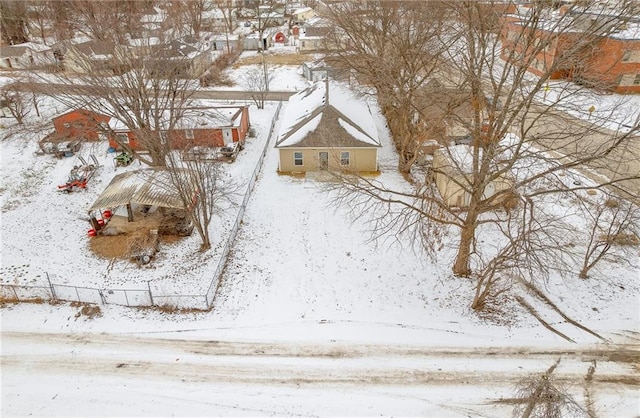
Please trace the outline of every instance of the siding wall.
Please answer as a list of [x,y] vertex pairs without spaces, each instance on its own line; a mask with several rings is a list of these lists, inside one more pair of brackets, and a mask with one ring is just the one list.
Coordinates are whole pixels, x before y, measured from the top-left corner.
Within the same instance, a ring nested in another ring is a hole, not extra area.
[[[377,148],[279,148],[279,154],[280,158],[279,171],[284,172],[310,172],[319,171],[320,167],[319,152],[328,152],[329,169],[333,170],[348,169],[354,171],[377,171]],[[349,152],[350,165],[346,166],[340,165],[340,156],[343,151]],[[294,152],[303,152],[303,165],[294,165]]]

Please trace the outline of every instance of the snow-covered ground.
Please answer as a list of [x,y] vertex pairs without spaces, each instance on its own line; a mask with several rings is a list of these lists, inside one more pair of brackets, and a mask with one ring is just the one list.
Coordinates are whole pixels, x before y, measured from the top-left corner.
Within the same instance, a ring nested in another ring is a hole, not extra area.
[[[371,243],[362,218],[351,218],[343,208],[336,207],[312,177],[298,178],[277,174],[277,153],[270,144],[259,180],[254,188],[212,311],[179,313],[101,305],[101,316],[90,318],[79,314],[78,306],[39,304],[10,305],[2,307],[2,416],[35,415],[339,415],[509,416],[513,405],[492,403],[513,396],[517,380],[528,373],[545,371],[559,357],[563,357],[562,370],[575,397],[582,396],[581,382],[593,357],[602,361],[594,376],[635,376],[633,364],[610,362],[588,350],[617,349],[567,324],[560,317],[552,317],[552,324],[578,342],[572,345],[554,335],[517,305],[505,307],[509,327],[483,321],[469,310],[473,283],[453,277],[449,269],[451,253],[445,248],[435,262],[410,249],[410,244]],[[147,281],[159,291],[200,294],[217,262],[215,253],[234,217],[233,207],[213,222],[212,230],[219,241],[209,253],[197,254],[198,236],[164,247],[150,268],[139,268],[123,260],[114,263],[94,257],[88,247],[86,210],[116,172],[105,147],[83,148],[83,155],[95,154],[104,165],[85,193],[61,194],[56,190],[76,161],[34,154],[42,131],[29,135],[18,134],[2,142],[2,180],[0,190],[3,283],[46,284],[46,273],[53,282],[116,288],[136,288]],[[623,261],[605,260],[596,277],[586,280],[552,276],[544,291],[572,317],[616,344],[638,344],[640,331],[638,251]],[[251,120],[258,134],[228,170],[242,182],[251,173],[267,139],[276,104],[271,102],[263,112],[251,107]],[[614,382],[597,386],[595,404],[602,416],[636,416],[640,405],[637,392]],[[383,143],[379,181],[396,188],[409,187],[397,170],[397,158],[380,114],[376,125]],[[298,69],[277,70],[278,89],[292,84]],[[43,120],[63,111],[50,103],[42,106]],[[541,357],[528,353],[550,350],[555,354]],[[35,128],[41,121],[31,115],[30,124]],[[452,358],[443,352],[460,352]],[[443,371],[454,377],[437,377]]]

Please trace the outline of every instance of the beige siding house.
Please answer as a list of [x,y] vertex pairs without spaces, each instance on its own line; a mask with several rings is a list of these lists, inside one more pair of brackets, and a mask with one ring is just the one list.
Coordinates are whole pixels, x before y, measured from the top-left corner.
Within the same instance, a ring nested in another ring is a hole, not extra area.
[[362,101],[353,96],[349,90],[337,84],[331,84],[327,94],[328,82],[317,82],[308,88],[292,96],[285,112],[275,146],[279,152],[279,172],[309,172],[335,170],[358,172],[378,172],[378,150],[380,144],[373,118],[367,105]]
[[[444,202],[447,206],[464,208],[468,205],[471,197],[470,188],[473,172],[473,150],[472,146],[466,145],[456,145],[446,148],[437,149],[434,153],[432,167],[434,180]],[[497,194],[511,189],[514,183],[513,179],[510,175],[505,173],[498,176],[485,187],[483,199],[488,199]],[[503,193],[506,199],[508,195]],[[500,203],[499,199],[494,203]]]

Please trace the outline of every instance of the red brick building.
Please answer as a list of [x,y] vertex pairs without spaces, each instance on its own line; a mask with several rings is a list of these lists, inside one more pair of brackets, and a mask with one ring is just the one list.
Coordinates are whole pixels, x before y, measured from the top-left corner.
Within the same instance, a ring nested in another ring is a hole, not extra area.
[[81,139],[95,141],[99,139],[100,124],[109,122],[110,117],[87,110],[77,109],[54,118],[53,121],[56,136],[74,139]]
[[[640,93],[640,22],[621,23],[606,36],[594,36],[585,43],[585,32],[576,29],[560,31],[540,28],[526,28],[516,16],[507,17],[501,36],[503,49],[501,55],[504,60],[519,56],[529,63],[528,71],[541,76],[551,70],[550,78],[571,80],[618,93]],[[528,35],[544,43],[545,47],[533,52],[524,51],[517,38],[525,31],[532,31]]]
[[[169,143],[170,148],[183,150],[193,147],[221,147],[232,142],[237,142],[244,144],[250,125],[248,106],[225,106],[212,108],[187,109],[184,115],[170,132],[161,130],[161,138]],[[112,133],[109,143],[113,149],[121,149],[120,143],[127,143],[132,150],[143,150],[143,145],[136,140],[134,133],[120,121],[116,119],[111,119],[108,124]],[[118,140],[113,136],[119,136]]]

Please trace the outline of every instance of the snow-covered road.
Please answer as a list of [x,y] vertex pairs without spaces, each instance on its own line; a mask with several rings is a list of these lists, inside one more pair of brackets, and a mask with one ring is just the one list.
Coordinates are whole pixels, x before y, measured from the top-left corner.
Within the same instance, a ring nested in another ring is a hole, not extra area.
[[401,345],[360,344],[334,342],[240,342],[150,338],[130,335],[4,332],[2,336],[2,416],[31,415],[164,415],[337,415],[508,416],[512,412],[514,391],[519,380],[529,375],[542,373],[560,357],[561,362],[554,376],[580,400],[585,375],[593,359],[598,362],[592,388],[596,409],[607,413],[602,416],[622,416],[633,407],[633,394],[640,382],[633,370],[640,357],[639,346],[584,346],[574,349],[527,349],[522,347],[470,348],[450,348]]

